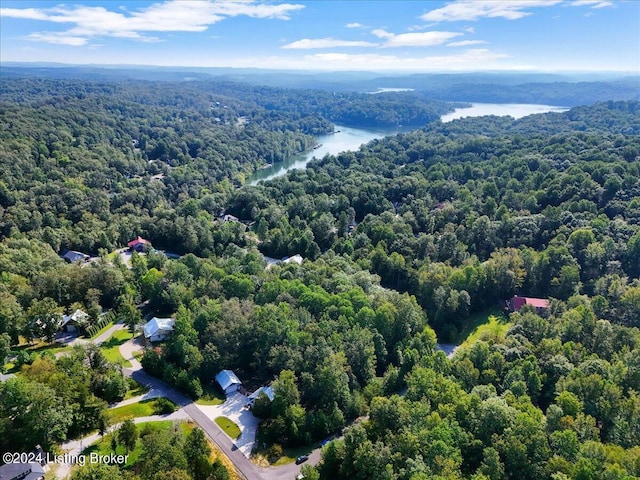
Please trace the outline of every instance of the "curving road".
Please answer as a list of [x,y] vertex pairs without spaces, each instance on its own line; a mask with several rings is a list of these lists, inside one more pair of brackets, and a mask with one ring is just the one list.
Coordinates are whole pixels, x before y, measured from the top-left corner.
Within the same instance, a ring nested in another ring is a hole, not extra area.
[[[149,387],[158,392],[158,396],[166,397],[181,407],[184,412],[195,422],[231,461],[238,472],[247,480],[294,480],[300,472],[301,465],[291,464],[275,467],[259,467],[247,458],[235,447],[231,438],[226,435],[215,422],[204,414],[193,401],[161,380],[151,376],[144,371],[139,363],[133,356],[133,352],[141,348],[139,341],[130,340],[119,347],[122,356],[131,362],[132,367],[124,370],[125,375],[129,376],[138,382]],[[320,449],[315,449],[310,453],[308,463],[315,465],[320,461]]]

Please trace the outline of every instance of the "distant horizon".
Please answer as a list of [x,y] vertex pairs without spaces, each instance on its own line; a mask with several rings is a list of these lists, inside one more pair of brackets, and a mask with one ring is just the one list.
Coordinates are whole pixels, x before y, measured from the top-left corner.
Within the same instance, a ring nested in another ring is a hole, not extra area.
[[44,67],[53,68],[72,68],[137,69],[157,69],[170,70],[175,69],[176,71],[188,69],[201,70],[225,70],[304,73],[321,74],[339,73],[344,74],[374,74],[387,76],[394,75],[458,75],[491,74],[501,75],[506,74],[527,76],[539,74],[562,76],[562,75],[591,74],[600,76],[609,75],[617,75],[627,77],[640,77],[640,71],[606,70],[481,70],[436,70],[428,71],[418,70],[414,71],[408,70],[334,70],[299,68],[282,68],[223,66],[179,65],[165,65],[130,63],[74,63],[39,61],[0,61],[0,67],[5,66],[9,67],[14,66],[40,68]]
[[520,72],[640,72],[640,1],[586,0],[459,0],[439,1],[377,0],[341,1],[338,9],[335,2],[324,0],[246,0],[242,1],[182,0],[75,0],[71,4],[60,0],[2,0],[0,11],[0,58],[5,62],[50,62],[77,65],[98,65],[206,68],[252,68],[292,71],[365,71],[397,73]]

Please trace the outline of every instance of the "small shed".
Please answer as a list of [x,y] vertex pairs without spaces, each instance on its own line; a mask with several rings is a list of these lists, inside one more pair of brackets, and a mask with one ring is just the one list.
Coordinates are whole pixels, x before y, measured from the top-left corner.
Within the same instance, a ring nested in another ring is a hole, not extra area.
[[238,377],[237,377],[233,371],[229,370],[222,370],[216,375],[215,379],[216,381],[224,392],[226,396],[227,395],[234,393],[239,389],[242,384]]
[[59,330],[65,332],[76,332],[80,330],[87,322],[90,316],[85,312],[79,309],[78,309],[70,315],[63,315]]
[[150,321],[145,324],[143,328],[145,339],[151,342],[157,342],[165,340],[173,331],[175,323],[175,319],[171,318],[163,318],[153,317]]

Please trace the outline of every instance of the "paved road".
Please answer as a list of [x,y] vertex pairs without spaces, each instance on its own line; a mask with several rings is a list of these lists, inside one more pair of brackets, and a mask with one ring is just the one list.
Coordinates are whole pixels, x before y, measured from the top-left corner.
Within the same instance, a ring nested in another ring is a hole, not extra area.
[[[123,370],[124,374],[149,387],[154,397],[161,396],[169,399],[182,408],[170,416],[158,416],[138,418],[133,421],[137,423],[148,421],[161,420],[176,418],[190,418],[198,425],[231,461],[240,475],[247,480],[293,480],[300,473],[301,465],[291,464],[275,467],[260,467],[251,462],[234,444],[231,438],[226,435],[215,422],[199,409],[193,401],[161,380],[151,376],[144,371],[140,363],[133,357],[133,353],[143,348],[140,340],[130,340],[118,347],[124,358],[130,361],[132,366]],[[87,437],[62,445],[63,450],[72,453],[80,453],[82,448],[86,448],[99,438],[98,433]],[[91,342],[99,345],[108,339],[117,330],[125,327],[121,324],[116,324]],[[308,463],[315,465],[320,461],[320,448],[310,452]],[[56,473],[60,478],[64,478],[69,474],[71,465],[59,465]],[[118,426],[111,426],[112,430]]]
[[[83,450],[93,444],[101,438],[100,433],[95,433],[84,438],[70,441],[61,445],[61,450],[69,455],[69,460],[81,454]],[[169,415],[154,415],[152,416],[133,418],[134,423],[142,423],[171,420],[184,420],[189,419],[188,414],[181,409]],[[52,470],[55,469],[56,478],[65,478],[69,475],[74,463],[72,461],[58,464],[48,464]],[[115,425],[111,425],[108,429],[106,433],[110,433],[116,430],[120,427],[121,423]]]
[[[247,480],[294,480],[300,472],[301,465],[291,464],[275,467],[262,468],[252,462],[235,446],[233,442],[220,428],[217,424],[198,408],[193,401],[164,382],[147,374],[133,357],[133,352],[142,348],[140,342],[136,344],[133,339],[120,345],[120,353],[131,362],[133,367],[124,369],[125,375],[129,376],[138,382],[149,387],[156,395],[166,397],[181,407],[233,463],[239,473]],[[320,460],[320,449],[315,449],[310,455],[308,463],[316,465]]]

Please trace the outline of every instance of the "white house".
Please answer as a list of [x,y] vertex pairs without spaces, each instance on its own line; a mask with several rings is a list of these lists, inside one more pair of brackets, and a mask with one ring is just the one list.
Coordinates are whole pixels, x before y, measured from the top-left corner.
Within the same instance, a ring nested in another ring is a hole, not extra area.
[[85,312],[79,309],[78,309],[70,315],[63,315],[62,320],[59,329],[65,332],[75,332],[79,330],[82,326],[85,326],[89,319],[89,315]]
[[222,370],[216,375],[215,379],[222,389],[226,396],[237,391],[241,385],[241,382],[232,370]]
[[259,388],[250,395],[249,396],[249,403],[252,407],[254,404],[256,399],[263,393],[267,396],[270,401],[274,401],[275,394],[273,388],[270,386],[264,386]]
[[145,338],[151,342],[158,342],[166,339],[173,331],[175,323],[175,319],[171,318],[163,318],[153,317],[150,321],[145,324],[143,328]]

